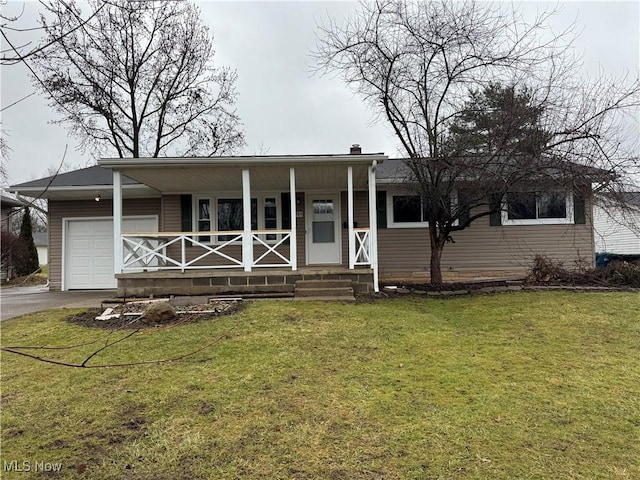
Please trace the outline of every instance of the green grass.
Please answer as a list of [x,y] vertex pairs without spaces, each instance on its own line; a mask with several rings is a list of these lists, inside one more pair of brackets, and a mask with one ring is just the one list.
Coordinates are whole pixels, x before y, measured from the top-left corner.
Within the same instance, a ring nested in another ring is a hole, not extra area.
[[[161,333],[134,337],[99,357],[95,363],[131,361],[164,357],[186,352],[232,329],[229,336],[208,350],[173,364],[90,370],[49,365],[6,353],[2,355],[2,449],[0,468],[11,461],[63,462],[58,478],[116,479],[275,478],[371,479],[375,478],[466,479],[557,479],[640,478],[640,296],[636,293],[543,293],[506,294],[442,300],[415,298],[377,301],[358,305],[264,301],[252,303],[238,315],[180,327]],[[67,312],[53,311],[2,322],[2,344],[69,345],[96,338],[105,333],[65,323]],[[86,351],[51,353],[54,358],[79,361]],[[4,472],[2,478],[25,478],[24,473]]]

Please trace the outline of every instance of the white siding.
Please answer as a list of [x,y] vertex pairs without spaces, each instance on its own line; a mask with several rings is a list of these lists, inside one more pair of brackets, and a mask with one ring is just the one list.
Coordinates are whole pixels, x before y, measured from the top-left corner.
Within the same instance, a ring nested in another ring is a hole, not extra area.
[[622,254],[640,254],[640,211],[630,212],[624,212],[620,210],[615,210],[608,214],[602,207],[594,206],[594,226],[595,234],[596,252],[602,252]]

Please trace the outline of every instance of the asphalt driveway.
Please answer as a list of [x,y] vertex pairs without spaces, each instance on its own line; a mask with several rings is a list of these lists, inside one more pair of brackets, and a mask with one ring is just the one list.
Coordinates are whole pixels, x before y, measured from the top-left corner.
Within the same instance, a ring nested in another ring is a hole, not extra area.
[[0,293],[0,320],[4,320],[22,315],[52,308],[81,308],[100,307],[103,300],[113,298],[116,292],[115,290],[78,291],[50,292],[46,286],[29,286],[25,287],[19,287],[1,288]]

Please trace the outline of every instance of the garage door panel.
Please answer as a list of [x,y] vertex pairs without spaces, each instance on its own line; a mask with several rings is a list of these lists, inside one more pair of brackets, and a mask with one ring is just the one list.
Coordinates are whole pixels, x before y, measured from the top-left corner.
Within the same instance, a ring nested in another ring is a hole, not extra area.
[[106,221],[101,220],[99,221],[92,222],[91,227],[94,231],[96,233],[104,235],[113,235],[113,225],[112,220]]
[[90,279],[91,279],[90,275],[83,275],[75,274],[70,278],[74,286],[75,284],[75,288],[89,288],[88,285],[90,285]]
[[96,238],[93,243],[93,247],[95,250],[106,251],[112,251],[113,239],[111,235],[110,234],[109,238]]
[[71,248],[77,250],[86,249],[90,249],[91,245],[90,239],[84,239],[74,238],[70,243]]
[[113,281],[114,277],[113,274],[103,274],[101,275],[93,275],[92,278],[92,282],[95,284],[108,284]]
[[92,266],[95,268],[107,267],[111,270],[113,267],[113,256],[97,256],[93,258]]
[[[69,219],[66,225],[65,270],[65,289],[103,289],[116,287],[116,281],[113,271],[113,222],[111,218],[102,219]],[[123,231],[142,231],[146,232],[157,231],[157,218],[145,218],[123,219]]]
[[91,257],[87,256],[77,256],[77,255],[72,257],[71,262],[71,266],[75,268],[75,269],[80,268],[88,268],[92,266]]

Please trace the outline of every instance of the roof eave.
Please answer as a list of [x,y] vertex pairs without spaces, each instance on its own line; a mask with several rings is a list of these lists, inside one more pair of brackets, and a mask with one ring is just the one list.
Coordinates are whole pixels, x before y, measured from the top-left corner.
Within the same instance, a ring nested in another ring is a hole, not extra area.
[[[9,192],[25,197],[49,199],[75,199],[92,198],[99,194],[107,198],[112,194],[113,185],[99,185],[69,186],[61,186],[51,187],[44,189],[41,187],[32,187],[18,188],[10,187]],[[129,184],[121,186],[125,197],[133,196],[141,198],[146,198],[161,197],[160,193],[150,187],[140,184]]]
[[97,161],[100,166],[118,170],[128,167],[142,167],[201,166],[222,166],[247,167],[259,165],[290,166],[301,165],[344,164],[372,164],[373,160],[379,163],[384,162],[388,157],[380,152],[373,154],[360,154],[297,156],[266,156],[244,157],[193,157],[181,158],[177,157],[163,158],[103,158]]

